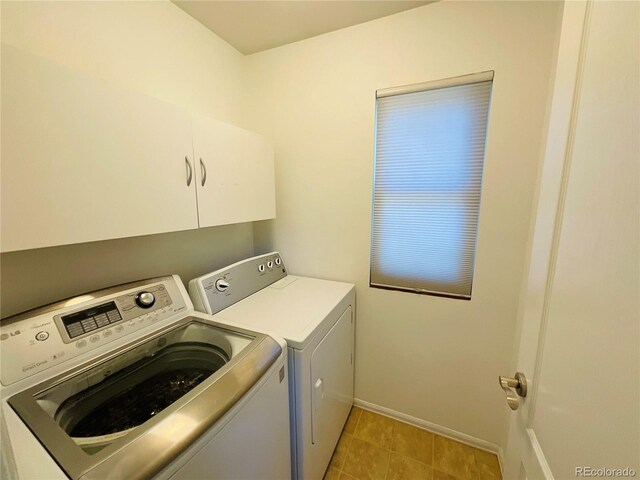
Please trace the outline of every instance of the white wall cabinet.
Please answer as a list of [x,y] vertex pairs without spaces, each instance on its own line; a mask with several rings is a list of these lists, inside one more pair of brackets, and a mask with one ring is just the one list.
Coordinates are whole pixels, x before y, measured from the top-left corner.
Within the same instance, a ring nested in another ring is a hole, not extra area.
[[192,141],[189,115],[173,106],[79,74],[70,69],[3,45],[2,52],[2,116],[1,241],[2,251],[9,251],[198,228],[194,181],[187,187],[185,156],[192,157]]
[[83,75],[65,67],[8,46],[2,45],[2,119],[1,222],[0,247],[3,252],[191,229],[274,217],[273,153],[267,141],[260,136],[223,123],[197,117],[197,143],[207,174],[206,180],[193,156],[195,132],[192,127],[192,116],[179,108],[144,95]]
[[209,118],[193,114],[194,156],[196,167],[199,225],[204,227],[266,219],[275,217],[275,182],[273,149],[269,141],[261,135]]

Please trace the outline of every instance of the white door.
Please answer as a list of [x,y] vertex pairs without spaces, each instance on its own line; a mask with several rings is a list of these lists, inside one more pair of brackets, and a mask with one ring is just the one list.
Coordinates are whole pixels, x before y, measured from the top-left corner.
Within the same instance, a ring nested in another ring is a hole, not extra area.
[[187,158],[192,162],[193,147],[189,115],[174,106],[85,75],[37,56],[2,45],[2,181],[1,185],[2,215],[2,252],[198,228],[194,181],[187,185]]
[[273,148],[267,139],[260,135],[214,119],[198,115],[193,115],[193,139],[195,156],[199,219],[199,227],[205,227],[275,218],[275,181]]
[[601,476],[640,475],[640,295],[640,207],[639,203],[640,125],[640,74],[639,48],[640,2],[565,2],[562,30],[544,165],[541,180],[527,286],[523,296],[521,336],[517,369],[529,378],[529,392],[512,418],[504,465],[506,479],[570,478]]

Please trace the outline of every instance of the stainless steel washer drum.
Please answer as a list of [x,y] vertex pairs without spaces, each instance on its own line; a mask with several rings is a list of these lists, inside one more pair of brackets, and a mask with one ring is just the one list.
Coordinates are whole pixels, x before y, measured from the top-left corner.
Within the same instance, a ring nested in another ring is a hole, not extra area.
[[97,451],[157,414],[194,388],[229,361],[228,355],[221,349],[214,345],[195,342],[170,345],[112,375],[107,371],[105,380],[69,398],[59,406],[54,418],[76,443],[86,450]]

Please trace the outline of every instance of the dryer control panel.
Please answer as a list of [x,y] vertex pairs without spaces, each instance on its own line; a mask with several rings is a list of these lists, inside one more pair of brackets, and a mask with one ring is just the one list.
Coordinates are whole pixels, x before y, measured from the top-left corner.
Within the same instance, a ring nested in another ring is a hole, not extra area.
[[214,314],[263,289],[287,276],[287,271],[281,256],[277,251],[254,257],[236,263],[225,268],[194,279],[189,282],[189,292],[195,307],[198,311]]
[[170,276],[114,287],[74,298],[5,319],[0,326],[1,383],[5,386],[50,368],[155,324],[162,324],[177,313],[186,311],[191,305],[178,276]]

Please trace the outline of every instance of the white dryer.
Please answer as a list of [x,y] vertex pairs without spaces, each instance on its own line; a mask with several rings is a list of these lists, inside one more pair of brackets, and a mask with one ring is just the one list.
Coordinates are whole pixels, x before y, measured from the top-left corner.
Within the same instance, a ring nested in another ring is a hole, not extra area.
[[354,367],[355,298],[354,284],[289,275],[280,254],[275,252],[245,260],[192,280],[189,284],[189,292],[197,310],[212,314],[221,322],[227,321],[273,333],[284,338],[288,345],[290,408],[292,452],[292,477],[306,480],[322,479],[353,403]]

